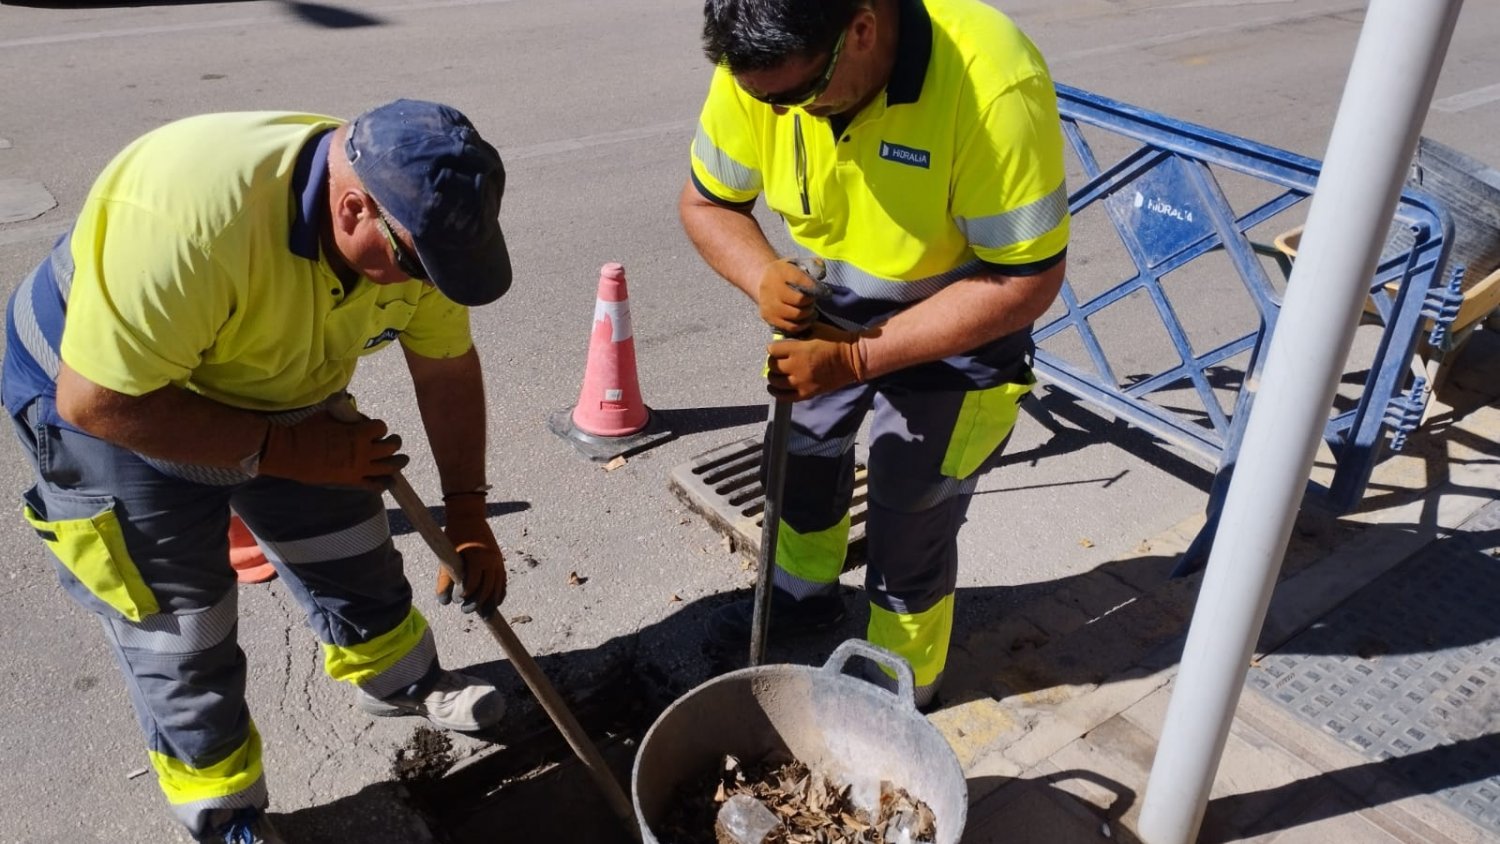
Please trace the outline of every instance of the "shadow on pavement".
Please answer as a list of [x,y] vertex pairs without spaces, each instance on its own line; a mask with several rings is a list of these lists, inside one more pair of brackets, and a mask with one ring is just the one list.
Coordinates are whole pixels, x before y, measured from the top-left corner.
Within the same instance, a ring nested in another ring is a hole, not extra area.
[[[1223,844],[1249,836],[1268,836],[1285,829],[1335,817],[1368,806],[1389,803],[1416,796],[1429,795],[1500,775],[1500,734],[1494,733],[1414,753],[1313,776],[1272,788],[1214,799],[1207,806],[1200,843]],[[1328,799],[1335,784],[1344,786],[1348,793],[1360,795],[1360,805],[1351,805],[1346,801]],[[1233,817],[1260,818],[1246,828],[1224,822]],[[1371,790],[1368,783],[1376,779],[1385,787]]]
[[753,405],[726,406],[674,409],[658,409],[654,411],[674,434],[680,437],[763,422],[768,418],[769,404]]
[[409,812],[399,808],[407,798],[404,787],[396,783],[386,782],[368,786],[356,793],[329,803],[288,813],[270,812],[278,831],[290,841],[396,842],[428,840],[427,831],[415,822]]
[[[1096,844],[1101,841],[1138,844],[1137,839],[1118,822],[1134,805],[1138,798],[1134,790],[1107,777],[1085,770],[1066,770],[1035,778],[977,777],[969,780],[970,795],[986,795],[975,800],[971,805],[961,844]],[[1095,806],[1067,791],[1063,786],[1080,781],[1114,794],[1115,798],[1107,811],[1102,812]]]
[[[398,536],[415,533],[416,529],[399,507],[387,507],[387,514],[391,535]],[[488,502],[486,509],[487,519],[530,510],[530,503],[523,501],[506,501],[504,502]],[[427,507],[429,514],[441,525],[445,523],[445,508],[440,505],[429,505]]]

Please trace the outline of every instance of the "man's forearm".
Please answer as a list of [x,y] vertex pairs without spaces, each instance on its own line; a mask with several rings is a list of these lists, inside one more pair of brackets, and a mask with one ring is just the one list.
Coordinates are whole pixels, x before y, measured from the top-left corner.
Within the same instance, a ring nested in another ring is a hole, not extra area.
[[955,283],[917,305],[898,314],[859,342],[864,376],[868,379],[970,350],[1030,325],[1044,313],[1056,296],[1065,274],[1065,261],[1040,274],[1020,277],[992,275],[969,278]]
[[729,282],[754,300],[758,294],[758,285],[763,268],[778,257],[751,212],[719,206],[703,198],[690,182],[685,186],[679,202],[679,211],[684,230],[706,263]]
[[442,493],[446,495],[479,489],[487,482],[486,463],[486,417],[481,364],[476,350],[471,348],[465,355],[449,359],[425,358],[407,351],[406,356],[424,429],[439,475]]
[[171,461],[218,467],[239,467],[246,458],[259,452],[271,424],[264,415],[224,405],[179,387],[166,386],[142,396],[131,396],[98,386],[64,365],[57,381],[57,406],[60,417],[86,433],[141,454]]

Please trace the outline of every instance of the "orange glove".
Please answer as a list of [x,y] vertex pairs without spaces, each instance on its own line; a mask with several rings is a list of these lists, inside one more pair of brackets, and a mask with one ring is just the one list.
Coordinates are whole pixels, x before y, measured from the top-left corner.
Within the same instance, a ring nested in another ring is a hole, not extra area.
[[[478,609],[481,617],[488,617],[505,598],[507,585],[507,573],[498,543],[487,521],[485,493],[481,492],[465,492],[443,497],[446,508],[445,533],[464,561],[462,611],[468,614]],[[454,582],[445,569],[440,569],[437,580],[436,593],[440,604],[446,605],[451,602]]]
[[836,390],[849,384],[864,380],[864,367],[859,345],[861,335],[836,328],[823,323],[816,323],[804,338],[778,340],[768,345],[768,390],[779,399],[799,401]]
[[815,281],[789,259],[781,259],[768,264],[762,274],[758,290],[758,301],[762,319],[774,329],[788,335],[801,333],[811,325],[816,316],[813,296],[792,286],[797,285],[810,290],[814,289]]
[[311,485],[359,487],[377,492],[387,489],[392,481],[392,476],[408,463],[409,457],[398,453],[402,444],[399,436],[389,435],[385,422],[362,417],[353,422],[336,421],[326,410],[320,410],[305,419],[290,426],[271,424],[260,453],[255,473],[290,479]]

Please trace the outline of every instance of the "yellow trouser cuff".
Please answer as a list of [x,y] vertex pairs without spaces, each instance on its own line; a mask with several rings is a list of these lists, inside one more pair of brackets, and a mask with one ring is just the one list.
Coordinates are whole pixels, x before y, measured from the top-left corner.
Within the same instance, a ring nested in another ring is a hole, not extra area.
[[918,688],[933,684],[944,671],[950,643],[953,619],[954,598],[950,594],[926,611],[914,614],[896,613],[871,604],[866,638],[873,644],[888,649],[907,661],[913,670],[915,683]]
[[776,565],[793,576],[810,583],[833,583],[841,574],[847,551],[851,522],[850,514],[846,513],[840,521],[828,529],[804,534],[796,532],[783,521],[779,523]]
[[423,616],[413,606],[404,620],[393,629],[366,642],[347,646],[323,644],[325,658],[324,669],[332,679],[361,685],[392,667],[420,643],[428,625]]
[[159,784],[170,804],[178,805],[234,795],[251,787],[263,777],[261,739],[252,722],[246,741],[226,758],[214,764],[201,768],[196,768],[180,760],[155,752],[147,751],[150,761],[157,774]]

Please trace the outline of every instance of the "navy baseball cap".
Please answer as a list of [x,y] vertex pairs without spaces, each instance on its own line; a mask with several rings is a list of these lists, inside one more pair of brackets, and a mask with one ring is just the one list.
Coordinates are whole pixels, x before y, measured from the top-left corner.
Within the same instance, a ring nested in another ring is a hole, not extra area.
[[468,118],[454,108],[433,102],[401,99],[365,112],[351,122],[344,148],[354,170],[380,207],[410,233],[416,253],[429,279],[445,296],[464,306],[489,304],[508,291],[512,278],[510,259],[498,219],[505,180],[503,164],[497,150],[483,139]]

